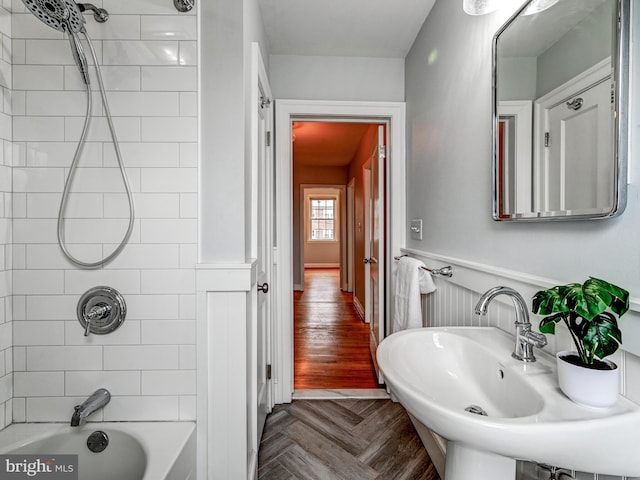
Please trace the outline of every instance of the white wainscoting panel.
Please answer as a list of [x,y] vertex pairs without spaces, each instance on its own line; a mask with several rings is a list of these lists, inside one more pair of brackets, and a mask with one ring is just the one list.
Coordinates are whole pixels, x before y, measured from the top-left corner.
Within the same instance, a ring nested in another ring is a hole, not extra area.
[[[402,253],[422,260],[426,266],[433,269],[448,266],[453,266],[453,276],[449,278],[440,276],[433,276],[437,288],[436,292],[422,296],[423,316],[423,325],[427,327],[466,326],[491,326],[500,328],[515,337],[515,311],[510,299],[503,295],[499,296],[490,304],[488,314],[482,318],[474,313],[475,306],[482,293],[495,286],[504,285],[515,289],[523,295],[530,310],[532,297],[538,290],[562,283],[546,279],[444,256],[411,249],[402,249]],[[627,351],[620,349],[611,358],[621,369],[621,378],[620,393],[636,403],[640,403],[640,358],[631,351],[637,351],[636,345],[626,346]],[[555,335],[547,335],[548,344],[544,351],[553,355],[558,351],[572,349],[572,342],[566,329],[558,328]],[[548,479],[550,474],[534,464],[527,462],[518,462],[517,480],[529,480]],[[622,478],[574,471],[577,480],[622,480]],[[637,299],[632,299],[630,311],[626,314],[623,320],[632,322],[638,319],[639,304]],[[531,314],[531,322],[536,332],[541,317]],[[630,328],[625,333],[632,333]]]
[[198,359],[197,376],[198,394],[197,419],[198,443],[198,478],[247,478],[249,459],[247,455],[248,449],[247,375],[248,371],[247,359],[248,345],[247,323],[250,316],[252,286],[256,283],[256,262],[244,264],[222,265],[197,265],[196,272],[197,307],[197,351]]

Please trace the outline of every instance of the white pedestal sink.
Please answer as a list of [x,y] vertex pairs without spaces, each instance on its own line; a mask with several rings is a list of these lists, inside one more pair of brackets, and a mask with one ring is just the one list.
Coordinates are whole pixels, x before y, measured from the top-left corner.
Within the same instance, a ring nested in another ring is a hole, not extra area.
[[446,480],[498,480],[515,479],[516,471],[516,460],[477,449],[458,442],[449,442],[447,447],[446,464]]
[[[623,476],[640,476],[640,463],[637,457],[637,449],[640,444],[640,406],[620,396],[616,405],[606,409],[589,408],[572,403],[559,389],[554,358],[540,351],[536,351],[537,363],[524,363],[512,358],[514,338],[498,329],[489,327],[414,328],[391,335],[380,344],[377,353],[377,360],[388,386],[403,406],[422,423],[448,440],[446,467],[446,480],[513,480],[515,476],[515,459],[522,459],[576,470]],[[487,416],[466,411],[467,407],[480,407],[471,410],[484,412]]]

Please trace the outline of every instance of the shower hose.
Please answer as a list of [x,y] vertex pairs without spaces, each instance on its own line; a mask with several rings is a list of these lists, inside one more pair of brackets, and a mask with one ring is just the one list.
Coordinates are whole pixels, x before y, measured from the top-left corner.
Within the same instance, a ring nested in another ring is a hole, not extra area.
[[107,121],[115,151],[119,168],[127,195],[129,210],[129,222],[127,230],[119,244],[112,253],[96,262],[85,262],[78,259],[69,252],[64,237],[64,219],[69,193],[78,162],[84,147],[91,119],[92,101],[91,88],[89,83],[85,81],[87,98],[87,104],[84,125],[74,155],[64,187],[59,209],[57,223],[57,237],[59,246],[67,259],[78,266],[85,268],[97,268],[107,263],[117,256],[124,248],[132,232],[134,223],[134,204],[131,190],[120,150],[108,104],[100,68],[92,42],[84,29],[81,32],[87,41],[96,69],[98,84]]

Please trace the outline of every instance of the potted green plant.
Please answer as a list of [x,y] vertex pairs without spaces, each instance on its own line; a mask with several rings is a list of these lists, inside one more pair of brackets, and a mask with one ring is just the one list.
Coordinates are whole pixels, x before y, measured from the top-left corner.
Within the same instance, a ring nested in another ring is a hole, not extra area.
[[557,286],[535,293],[532,303],[532,313],[546,315],[540,323],[539,330],[546,334],[554,334],[556,326],[559,322],[563,322],[570,332],[576,351],[557,352],[558,376],[561,390],[576,403],[599,407],[607,407],[616,402],[619,386],[619,372],[616,364],[604,358],[614,353],[622,342],[622,334],[617,321],[629,308],[629,292],[604,280],[591,277],[582,284],[576,283]]

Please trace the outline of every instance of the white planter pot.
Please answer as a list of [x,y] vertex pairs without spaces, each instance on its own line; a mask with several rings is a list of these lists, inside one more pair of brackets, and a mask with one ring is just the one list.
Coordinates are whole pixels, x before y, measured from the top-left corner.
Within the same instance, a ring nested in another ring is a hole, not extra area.
[[617,401],[619,389],[619,370],[616,364],[606,359],[602,361],[612,366],[612,370],[601,370],[575,365],[562,358],[568,355],[578,355],[573,351],[563,351],[557,353],[557,369],[560,388],[568,397],[576,403],[587,406],[603,408],[612,406]]

